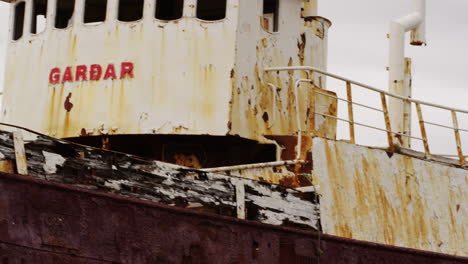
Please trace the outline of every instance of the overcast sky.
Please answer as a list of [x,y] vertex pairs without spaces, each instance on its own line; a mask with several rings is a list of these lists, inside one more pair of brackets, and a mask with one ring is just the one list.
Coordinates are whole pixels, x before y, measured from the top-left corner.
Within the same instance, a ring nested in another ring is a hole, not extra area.
[[[408,14],[411,9],[411,0],[319,0],[319,13],[332,21],[333,25],[329,32],[329,71],[346,77],[387,90],[388,41],[386,37],[391,20]],[[468,21],[468,0],[427,0],[427,47],[413,47],[407,46],[406,54],[413,59],[413,97],[419,99],[461,108],[468,108],[467,102],[468,96]],[[9,9],[8,4],[0,3],[0,87],[3,82],[4,64],[6,50]],[[453,136],[447,131],[440,131],[435,134],[439,152],[449,152],[444,141],[446,136],[451,140]],[[427,113],[428,117],[434,121],[449,122],[449,115]],[[329,89],[340,90],[337,84],[329,81]],[[363,120],[372,122],[372,114],[365,114]],[[461,117],[463,126],[468,128],[468,118]],[[355,96],[359,99],[367,100],[367,97]],[[468,151],[468,137],[464,148]],[[385,135],[375,140],[383,140]]]

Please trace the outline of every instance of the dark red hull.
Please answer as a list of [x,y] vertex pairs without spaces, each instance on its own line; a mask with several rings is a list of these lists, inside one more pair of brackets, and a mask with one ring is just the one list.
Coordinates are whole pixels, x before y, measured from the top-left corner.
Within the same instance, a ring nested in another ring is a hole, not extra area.
[[26,263],[40,264],[45,263],[130,263],[134,264],[167,263],[352,263],[359,264],[374,263],[422,263],[427,264],[468,263],[468,259],[464,258],[352,240],[288,228],[278,227],[166,206],[111,194],[106,194],[16,175],[0,174],[0,260],[1,264]]

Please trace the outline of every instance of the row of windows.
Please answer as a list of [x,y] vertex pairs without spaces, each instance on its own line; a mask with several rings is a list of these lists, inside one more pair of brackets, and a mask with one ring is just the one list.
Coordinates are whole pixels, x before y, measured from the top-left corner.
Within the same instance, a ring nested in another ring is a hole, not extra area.
[[[196,15],[199,19],[210,21],[225,19],[226,13],[227,0],[198,0]],[[184,0],[156,0],[156,5],[154,17],[161,20],[173,20],[181,18],[183,14]],[[108,0],[85,0],[84,14],[83,19],[84,24],[98,24],[106,21],[107,6]],[[118,13],[118,21],[130,22],[139,20],[143,18],[144,4],[144,0],[119,0]],[[47,10],[48,0],[32,0],[32,8],[31,33],[36,34],[41,32],[45,29],[47,14]],[[68,27],[74,12],[75,4],[75,0],[57,0],[56,9],[56,13],[54,27],[58,29],[63,29]],[[264,0],[264,25],[266,29],[276,32],[278,28],[278,16],[279,0]],[[23,30],[26,5],[24,1],[16,4],[15,9],[13,31],[13,40],[17,40],[21,38],[23,34]]]

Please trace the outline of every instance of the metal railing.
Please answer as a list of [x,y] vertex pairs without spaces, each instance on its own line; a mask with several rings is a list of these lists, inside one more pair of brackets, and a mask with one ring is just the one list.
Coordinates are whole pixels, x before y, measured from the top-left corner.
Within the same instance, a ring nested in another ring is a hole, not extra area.
[[[350,142],[356,144],[356,135],[355,126],[361,126],[385,132],[387,136],[389,151],[395,151],[395,141],[397,137],[404,137],[417,140],[422,141],[426,158],[431,158],[434,154],[430,150],[426,128],[426,124],[452,130],[453,131],[457,150],[457,155],[441,155],[447,157],[458,157],[458,164],[464,168],[466,165],[466,157],[463,153],[460,132],[468,132],[468,129],[460,129],[457,114],[458,113],[468,114],[468,110],[458,109],[401,96],[352,80],[309,66],[291,66],[289,67],[273,67],[264,69],[267,72],[295,71],[303,71],[307,72],[310,79],[299,79],[300,82],[313,82],[315,73],[317,73],[337,80],[342,81],[346,84],[346,99],[316,90],[313,92],[325,96],[330,97],[346,103],[348,115],[347,119],[336,116],[328,115],[324,113],[314,112],[316,114],[321,115],[327,118],[331,118],[348,123],[349,129]],[[418,137],[398,132],[392,130],[387,103],[387,97],[390,97],[415,106],[416,110],[421,137]],[[381,113],[385,122],[385,129],[370,125],[354,121],[354,106],[359,106]],[[380,94],[380,101],[381,109],[353,101],[353,86],[357,86]],[[450,111],[452,126],[444,125],[432,122],[425,121],[421,107],[423,106]],[[301,133],[301,128],[299,124],[299,134]],[[297,87],[296,89],[296,103],[297,101]]]

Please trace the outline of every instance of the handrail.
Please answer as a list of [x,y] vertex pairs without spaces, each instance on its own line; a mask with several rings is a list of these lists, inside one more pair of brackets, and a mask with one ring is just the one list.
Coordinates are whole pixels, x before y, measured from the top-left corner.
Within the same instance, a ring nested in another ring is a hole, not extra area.
[[220,167],[208,168],[198,169],[201,171],[209,173],[223,172],[232,171],[242,170],[255,169],[267,168],[271,167],[286,166],[299,164],[303,164],[307,163],[306,161],[302,160],[288,160],[284,161],[281,161],[269,162],[250,164],[239,165]]
[[[314,82],[313,74],[316,73],[342,81],[346,83],[346,99],[336,96],[316,91],[316,93],[342,101],[346,102],[348,106],[348,119],[341,118],[337,116],[328,115],[324,113],[314,112],[312,113],[321,115],[327,118],[330,118],[348,123],[350,134],[350,142],[355,144],[355,136],[354,125],[361,126],[382,131],[387,133],[389,150],[393,152],[395,149],[395,139],[401,142],[405,148],[407,147],[402,139],[404,137],[423,141],[426,158],[430,158],[432,154],[429,147],[425,124],[449,129],[454,132],[457,154],[452,157],[459,157],[459,166],[464,167],[468,166],[464,158],[468,157],[463,154],[460,132],[468,132],[468,129],[463,129],[459,127],[457,113],[461,113],[468,114],[468,110],[458,109],[401,96],[334,74],[322,70],[311,66],[289,66],[287,67],[271,67],[264,69],[266,72],[293,71],[306,71],[313,76],[308,79],[297,79],[295,84],[296,116],[298,127],[298,146],[301,147],[301,133],[302,131],[299,118],[299,113],[298,90],[300,83],[305,82]],[[391,121],[387,105],[387,96],[415,105],[421,133],[421,138],[410,135],[412,134],[392,130]],[[357,122],[354,122],[353,105],[359,106],[383,113],[385,124],[385,129]],[[364,88],[375,92],[380,95],[382,110],[368,105],[353,102],[352,95],[352,85]],[[424,120],[421,105],[450,111],[452,118],[452,127],[446,125],[429,122]]]
[[457,112],[468,114],[468,110],[458,109],[432,103],[401,96],[361,83],[338,75],[327,72],[311,66],[290,66],[286,67],[271,67],[263,69],[268,72],[271,71],[283,71],[298,70],[313,71],[327,76],[357,85],[379,93],[382,93],[388,96],[396,98],[402,100],[424,105]]

